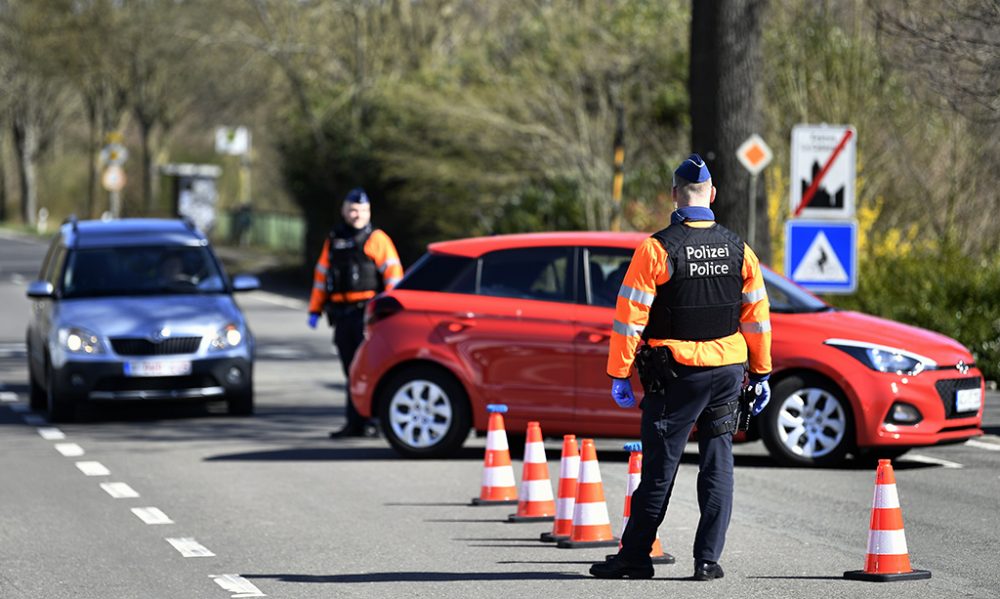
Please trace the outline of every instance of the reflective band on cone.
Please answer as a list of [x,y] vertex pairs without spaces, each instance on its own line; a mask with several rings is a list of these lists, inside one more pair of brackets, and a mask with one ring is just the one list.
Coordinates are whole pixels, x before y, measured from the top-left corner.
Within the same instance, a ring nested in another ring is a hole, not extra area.
[[903,526],[903,522],[893,469],[890,460],[879,460],[876,476],[876,484],[870,521],[866,561],[864,570],[844,572],[844,578],[855,580],[882,582],[903,580],[926,579],[931,577],[930,571],[911,569]]
[[556,510],[548,469],[540,423],[533,421],[528,423],[524,453],[521,489],[517,512],[509,516],[508,522],[527,522],[554,521]]
[[559,548],[614,547],[618,545],[618,540],[614,537],[611,529],[595,447],[592,439],[582,439],[581,444],[581,454],[580,471],[574,509],[573,527],[570,538],[558,542]]
[[487,436],[481,490],[480,497],[472,499],[471,505],[503,505],[516,504],[518,495],[502,414],[507,411],[507,406],[500,404],[493,404],[486,406],[490,413]]
[[544,542],[554,542],[570,538],[572,531],[573,516],[580,464],[579,452],[575,435],[564,435],[560,466],[560,477],[558,485],[556,503],[556,513],[552,531],[541,534],[540,540]]
[[[634,492],[638,487],[641,480],[642,460],[642,445],[638,442],[625,444],[624,449],[630,452],[630,456],[626,481],[626,491],[624,505],[623,522],[621,531],[622,537],[630,517],[631,509],[631,499]],[[677,561],[674,556],[663,551],[661,540],[657,531],[655,539],[650,552],[650,557],[653,563],[660,564],[672,564]],[[606,559],[613,559],[617,554],[606,555]],[[619,542],[619,550],[623,546]]]

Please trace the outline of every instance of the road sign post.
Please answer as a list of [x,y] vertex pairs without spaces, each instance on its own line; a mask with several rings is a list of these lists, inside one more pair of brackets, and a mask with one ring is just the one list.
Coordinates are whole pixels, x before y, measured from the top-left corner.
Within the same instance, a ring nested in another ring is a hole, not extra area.
[[751,248],[755,246],[757,204],[756,199],[757,179],[760,172],[771,162],[773,155],[771,150],[759,135],[753,134],[738,148],[736,154],[738,159],[751,175],[748,188],[748,214],[749,218],[748,229],[748,243]]

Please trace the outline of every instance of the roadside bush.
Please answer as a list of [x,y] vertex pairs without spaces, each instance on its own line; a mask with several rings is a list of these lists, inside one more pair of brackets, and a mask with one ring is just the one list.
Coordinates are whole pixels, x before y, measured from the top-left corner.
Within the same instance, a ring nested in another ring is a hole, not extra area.
[[827,299],[841,308],[863,311],[942,333],[958,340],[971,350],[978,366],[988,380],[1000,380],[1000,300],[1000,256],[990,255],[975,257],[964,255],[955,243],[944,242],[937,244],[926,244],[900,252],[877,252],[859,265],[859,288],[855,295]]

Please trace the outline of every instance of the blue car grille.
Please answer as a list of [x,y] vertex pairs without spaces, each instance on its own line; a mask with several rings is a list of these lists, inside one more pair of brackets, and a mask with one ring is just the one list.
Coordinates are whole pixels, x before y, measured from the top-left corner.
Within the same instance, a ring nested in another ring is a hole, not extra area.
[[158,342],[143,338],[111,338],[111,344],[116,354],[124,356],[151,356],[166,355],[189,354],[197,352],[201,342],[201,337],[170,337]]

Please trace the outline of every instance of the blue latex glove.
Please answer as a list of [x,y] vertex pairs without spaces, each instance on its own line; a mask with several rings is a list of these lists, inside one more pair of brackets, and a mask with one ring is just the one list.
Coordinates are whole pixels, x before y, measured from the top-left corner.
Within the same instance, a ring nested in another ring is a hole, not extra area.
[[317,324],[321,314],[315,313],[310,313],[308,319],[308,326],[313,329],[317,328]]
[[750,374],[749,378],[750,384],[753,388],[756,397],[752,409],[752,415],[757,416],[765,409],[770,399],[771,392],[768,380],[770,375],[764,375]]
[[611,395],[617,405],[622,408],[631,408],[635,406],[635,399],[629,379],[614,378],[612,384]]

